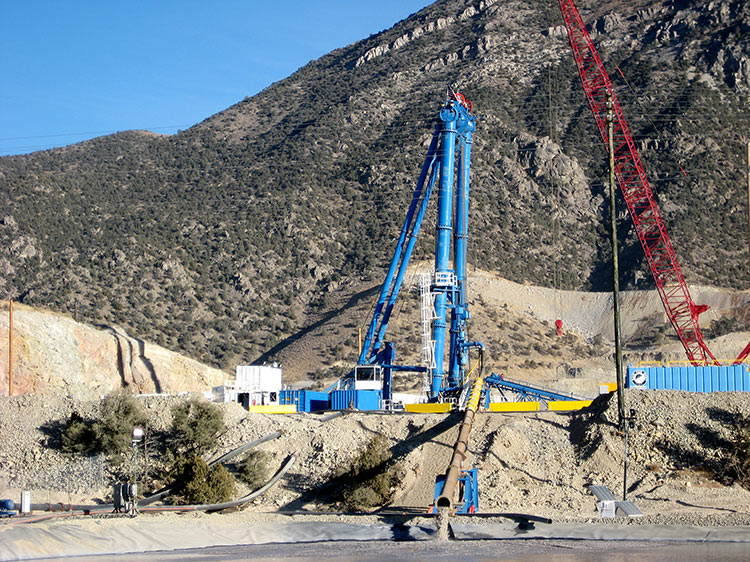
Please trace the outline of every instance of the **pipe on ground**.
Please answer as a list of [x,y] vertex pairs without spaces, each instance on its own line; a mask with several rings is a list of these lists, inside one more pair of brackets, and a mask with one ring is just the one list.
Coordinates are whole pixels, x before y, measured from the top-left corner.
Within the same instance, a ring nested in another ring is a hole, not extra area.
[[436,502],[437,508],[451,508],[453,504],[453,500],[461,469],[466,456],[466,452],[470,433],[476,411],[478,407],[484,382],[483,377],[478,377],[473,384],[465,415],[459,430],[459,434],[445,479],[443,490]]

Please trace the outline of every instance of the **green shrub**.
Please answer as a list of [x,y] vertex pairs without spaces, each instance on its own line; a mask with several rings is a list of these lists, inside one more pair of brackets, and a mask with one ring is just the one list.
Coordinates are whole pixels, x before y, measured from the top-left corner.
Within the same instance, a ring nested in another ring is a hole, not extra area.
[[238,465],[238,473],[241,480],[243,481],[253,490],[260,488],[268,480],[269,472],[269,468],[270,454],[264,451],[257,450],[249,453]]
[[133,427],[145,426],[148,418],[133,395],[124,389],[119,389],[109,393],[102,401],[100,419],[93,424],[93,431],[98,443],[99,450],[111,455],[115,455],[126,452],[130,448]]
[[750,417],[745,417],[738,422],[733,450],[730,452],[729,461],[726,466],[729,476],[740,483],[745,489],[750,489]]
[[199,453],[210,448],[218,434],[225,429],[222,412],[216,405],[201,399],[194,397],[186,401],[176,405],[172,409],[171,441],[170,448],[176,452],[184,451],[192,453]]
[[178,455],[173,464],[170,476],[177,484],[173,498],[174,503],[181,505],[208,504],[219,503],[227,501],[233,496],[235,489],[235,482],[233,476],[221,465],[210,468],[206,462],[196,454]]
[[91,455],[97,453],[99,449],[99,445],[93,427],[94,423],[90,420],[86,420],[77,413],[73,412],[66,422],[61,434],[61,447],[63,452],[69,454],[80,454]]
[[376,435],[352,462],[347,470],[338,477],[342,482],[342,499],[346,508],[352,510],[365,510],[382,506],[392,498],[394,488],[401,476],[401,470],[399,465],[391,464],[392,456],[387,438],[382,435]]

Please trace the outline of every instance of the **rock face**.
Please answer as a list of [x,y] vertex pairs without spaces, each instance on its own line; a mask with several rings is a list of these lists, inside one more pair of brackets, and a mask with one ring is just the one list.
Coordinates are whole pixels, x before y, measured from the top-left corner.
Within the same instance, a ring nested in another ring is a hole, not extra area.
[[[13,317],[13,394],[53,394],[80,399],[96,398],[122,386],[128,386],[138,393],[172,393],[186,391],[207,391],[213,386],[223,384],[228,374],[148,342],[129,336],[122,328],[114,326],[92,326],[78,323],[66,316],[21,305],[14,304]],[[7,303],[0,315],[0,395],[8,395],[9,319]]]

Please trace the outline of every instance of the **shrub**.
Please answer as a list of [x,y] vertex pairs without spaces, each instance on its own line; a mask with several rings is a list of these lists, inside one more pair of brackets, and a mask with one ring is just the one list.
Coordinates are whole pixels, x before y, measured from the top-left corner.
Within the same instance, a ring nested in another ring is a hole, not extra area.
[[124,389],[118,389],[108,394],[102,402],[100,419],[93,424],[93,431],[98,443],[99,449],[105,453],[114,455],[126,452],[131,447],[131,437],[133,428],[137,426],[145,426],[148,418],[134,396]]
[[268,480],[269,472],[269,468],[270,454],[264,451],[251,451],[238,465],[238,472],[240,479],[246,483],[253,490],[260,488]]
[[78,413],[73,412],[66,422],[62,432],[60,444],[63,452],[69,454],[80,454],[91,455],[97,453],[99,449],[99,445],[93,427],[93,421],[82,418]]
[[208,449],[212,445],[217,434],[225,429],[222,412],[215,404],[193,397],[188,400],[172,407],[172,423],[171,428],[172,440],[171,449],[176,452],[183,451],[194,453],[199,453]]
[[174,503],[181,505],[206,504],[221,503],[229,500],[235,492],[235,482],[233,477],[221,464],[212,468],[199,456],[194,454],[180,455],[174,460],[170,476],[178,484],[173,497]]
[[391,499],[394,488],[400,477],[400,466],[391,464],[392,456],[387,439],[382,435],[376,435],[352,462],[348,470],[339,477],[343,482],[342,491],[343,502],[346,508],[352,510],[365,510],[384,505]]
[[735,479],[745,488],[750,489],[750,417],[746,417],[739,422],[737,427],[733,450],[730,453],[729,462],[727,465],[727,470],[731,478]]

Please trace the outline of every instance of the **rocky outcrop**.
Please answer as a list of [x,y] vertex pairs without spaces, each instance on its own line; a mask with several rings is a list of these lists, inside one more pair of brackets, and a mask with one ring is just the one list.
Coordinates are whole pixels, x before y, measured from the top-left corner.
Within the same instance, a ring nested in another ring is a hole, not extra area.
[[[96,398],[124,385],[139,393],[173,393],[187,391],[207,391],[213,386],[223,384],[228,373],[207,366],[156,345],[128,335],[123,328],[116,326],[92,326],[78,323],[66,316],[21,305],[14,304],[13,325],[13,394],[55,394],[80,399]],[[9,343],[8,330],[9,318],[7,303],[0,312],[0,395],[8,395],[8,350]]]

